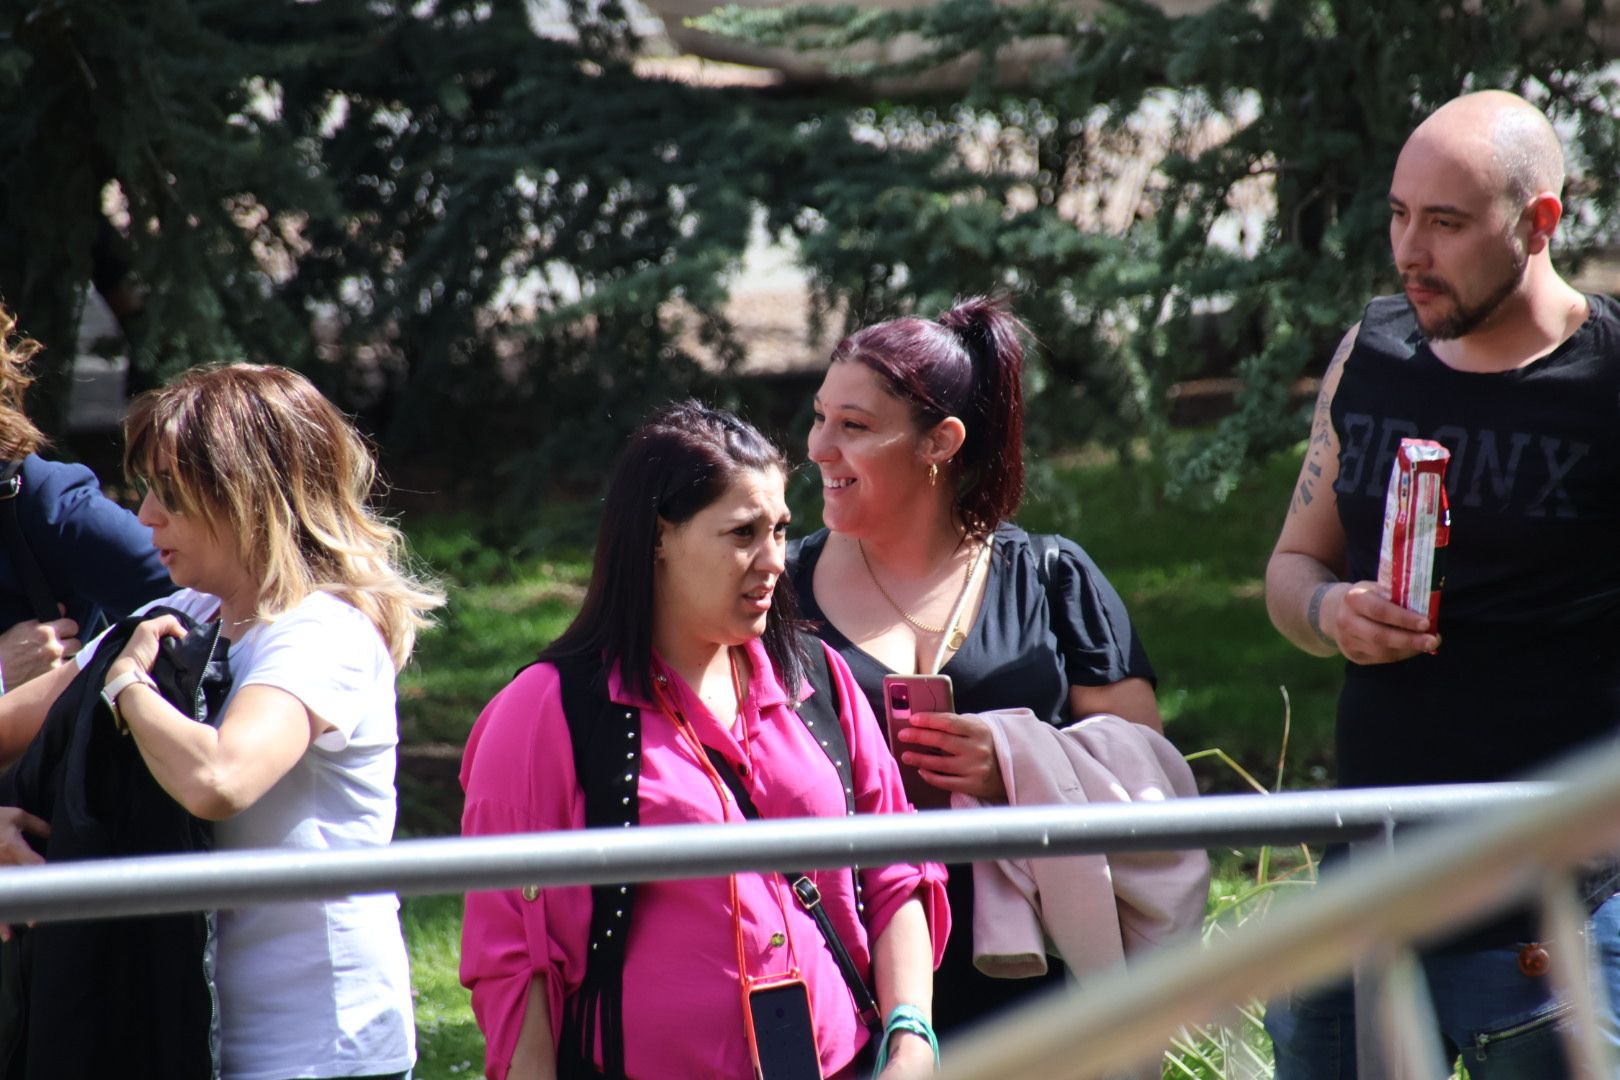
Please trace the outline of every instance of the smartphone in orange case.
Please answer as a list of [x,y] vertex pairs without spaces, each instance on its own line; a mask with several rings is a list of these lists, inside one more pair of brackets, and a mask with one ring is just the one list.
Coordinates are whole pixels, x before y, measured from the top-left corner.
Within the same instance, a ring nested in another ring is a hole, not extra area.
[[900,760],[903,752],[935,753],[936,751],[900,740],[899,732],[910,726],[910,716],[916,712],[954,712],[952,683],[949,676],[939,674],[925,675],[921,674],[901,675],[884,675],[883,686],[886,724],[890,748],[899,766],[908,800],[918,809],[938,809],[949,807],[950,793],[928,784],[914,767]]

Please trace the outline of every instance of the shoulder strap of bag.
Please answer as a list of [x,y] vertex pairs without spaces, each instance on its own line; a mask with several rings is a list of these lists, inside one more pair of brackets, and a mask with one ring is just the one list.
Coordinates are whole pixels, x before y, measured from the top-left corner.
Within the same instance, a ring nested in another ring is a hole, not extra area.
[[[846,816],[855,815],[853,764],[848,739],[841,723],[842,696],[832,676],[824,643],[812,634],[802,632],[796,637],[805,663],[806,680],[815,692],[803,701],[795,703],[795,712],[832,762],[844,794]],[[799,902],[814,919],[850,991],[860,1020],[876,1035],[881,1033],[882,1016],[872,993],[857,970],[841,938],[822,907],[819,890],[814,881],[802,873],[785,873]],[[716,770],[738,796],[738,803],[748,817],[757,818],[758,814],[727,762],[726,768]],[[859,868],[853,865],[849,870],[858,911],[863,907]]]
[[[859,1018],[874,1035],[880,1034],[882,1025],[881,1013],[871,991],[859,973],[847,949],[821,902],[821,894],[815,882],[804,872],[782,871],[799,903],[813,919],[837,965],[854,1001]],[[760,820],[762,816],[731,764],[721,753],[705,745],[705,752],[717,773],[733,795],[744,816],[750,820]]]
[[16,500],[22,491],[22,460],[12,460],[0,465],[0,534],[35,618],[43,623],[60,618],[59,608],[21,528]]
[[1059,641],[1063,641],[1063,634],[1058,630],[1064,598],[1054,592],[1061,552],[1058,535],[1053,534],[1027,534],[1034,557],[1037,578],[1048,605],[1048,624]]
[[[802,702],[795,703],[795,711],[832,762],[843,790],[847,814],[854,814],[853,772],[847,737],[839,720],[840,696],[831,676],[823,643],[813,635],[801,634],[797,640],[806,663],[806,679],[815,692]],[[881,1032],[881,1013],[871,991],[861,976],[837,930],[823,907],[818,885],[804,872],[782,871],[800,905],[812,917],[851,994],[860,1020],[876,1035]],[[715,749],[705,746],[704,751],[748,820],[760,820],[761,815],[730,762]],[[859,898],[859,871],[852,867],[851,874]]]
[[[1048,603],[1048,624],[1052,632],[1060,643],[1065,639],[1059,628],[1064,598],[1053,591],[1061,556],[1060,537],[1055,534],[1027,534],[1034,555],[1037,578]],[[1070,705],[1069,694],[1065,692],[1060,709],[1060,717],[1069,717]]]

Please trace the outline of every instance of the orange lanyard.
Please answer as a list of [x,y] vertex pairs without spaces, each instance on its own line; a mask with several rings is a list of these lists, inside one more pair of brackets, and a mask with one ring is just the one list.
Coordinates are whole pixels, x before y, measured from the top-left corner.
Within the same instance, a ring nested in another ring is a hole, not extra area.
[[[674,727],[697,763],[709,780],[720,802],[724,821],[732,821],[728,789],[716,770],[695,730],[671,700],[656,673],[651,681],[661,710]],[[744,1014],[748,1011],[748,994],[752,985],[759,980],[748,974],[736,874],[727,875]],[[737,706],[736,720],[749,773],[753,772],[751,745],[746,715],[743,709],[743,691],[734,653],[727,651]],[[789,957],[789,976],[800,977],[798,964],[779,873],[760,875],[771,889],[782,915],[782,924]]]

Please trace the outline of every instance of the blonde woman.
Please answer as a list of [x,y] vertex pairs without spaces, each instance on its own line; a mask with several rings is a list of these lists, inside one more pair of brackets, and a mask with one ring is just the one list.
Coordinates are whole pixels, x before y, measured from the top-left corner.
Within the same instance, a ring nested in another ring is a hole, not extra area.
[[[104,689],[155,780],[192,815],[214,821],[218,848],[364,848],[389,843],[395,819],[395,675],[411,654],[415,633],[443,597],[401,569],[401,535],[367,509],[375,462],[353,427],[304,377],[279,367],[233,365],[189,371],[166,388],[137,398],[126,423],[126,471],[146,488],[139,515],[178,591],[161,602],[201,621],[221,620],[234,681],[217,728],[194,722],[171,706],[145,679],[164,637],[184,634],[179,620],[165,614],[141,624],[108,670]],[[219,912],[216,968],[223,1075],[234,1080],[407,1075],[414,1062],[414,1028],[406,954],[393,895],[273,904]],[[50,705],[73,678],[70,664],[0,699],[0,732],[36,730]],[[86,667],[100,640],[83,649],[78,664]]]

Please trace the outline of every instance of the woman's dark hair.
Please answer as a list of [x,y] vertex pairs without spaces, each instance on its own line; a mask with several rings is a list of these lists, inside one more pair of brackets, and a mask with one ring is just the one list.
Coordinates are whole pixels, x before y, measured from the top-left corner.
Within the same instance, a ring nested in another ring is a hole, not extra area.
[[[590,582],[579,613],[566,630],[538,655],[541,662],[580,655],[599,657],[609,666],[618,661],[622,686],[634,693],[650,696],[654,587],[654,560],[659,518],[680,526],[719,498],[742,469],[788,471],[782,451],[753,427],[729,412],[688,400],[663,409],[642,423],[618,458],[606,492]],[[796,698],[805,675],[804,659],[798,649],[798,610],[790,582],[784,574],[777,582],[761,641],[790,697]]]
[[980,296],[961,300],[934,321],[908,316],[862,329],[842,340],[832,353],[831,362],[857,361],[881,376],[886,390],[912,406],[917,422],[925,431],[951,415],[961,420],[967,433],[958,457],[960,466],[955,506],[970,534],[983,537],[1014,515],[1021,501],[1024,484],[1022,449],[1023,406],[1021,380],[1023,359],[1022,324],[1011,312],[1005,298]]

